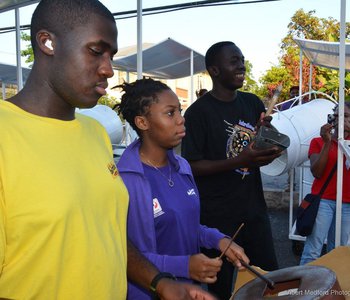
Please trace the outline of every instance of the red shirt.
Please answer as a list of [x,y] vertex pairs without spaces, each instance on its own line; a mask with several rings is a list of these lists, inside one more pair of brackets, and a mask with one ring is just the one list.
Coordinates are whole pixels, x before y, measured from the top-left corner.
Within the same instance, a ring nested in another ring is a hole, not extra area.
[[[330,172],[337,160],[337,147],[338,143],[332,140],[331,147],[329,151],[328,158],[325,170],[321,178],[315,178],[312,187],[312,194],[318,194],[327,178]],[[344,155],[343,165],[343,189],[342,202],[350,203],[350,169],[348,170],[345,165],[346,159]],[[325,191],[322,196],[323,199],[336,200],[337,171],[335,172]],[[308,156],[310,157],[313,154],[321,152],[322,147],[324,143],[322,137],[318,137],[311,140]]]

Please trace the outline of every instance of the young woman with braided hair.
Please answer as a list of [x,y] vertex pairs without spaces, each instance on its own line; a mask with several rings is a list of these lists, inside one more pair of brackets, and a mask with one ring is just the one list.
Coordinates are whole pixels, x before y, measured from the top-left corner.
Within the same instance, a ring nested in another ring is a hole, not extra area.
[[[129,192],[130,198],[128,217],[128,237],[141,252],[163,272],[171,273],[180,279],[198,281],[204,283],[210,283],[215,282],[222,263],[220,259],[212,259],[199,252],[200,247],[213,248],[223,251],[229,246],[225,256],[238,267],[242,268],[239,259],[250,262],[242,248],[233,242],[230,246],[230,239],[215,229],[200,225],[199,217],[200,213],[199,196],[189,165],[186,160],[174,153],[173,148],[179,145],[185,134],[185,121],[182,115],[179,100],[175,93],[164,83],[148,78],[144,78],[131,83],[125,83],[119,86],[124,93],[119,108],[120,112],[138,134],[140,138],[127,147],[118,164],[118,170]],[[150,299],[150,294],[129,282],[128,299]]]

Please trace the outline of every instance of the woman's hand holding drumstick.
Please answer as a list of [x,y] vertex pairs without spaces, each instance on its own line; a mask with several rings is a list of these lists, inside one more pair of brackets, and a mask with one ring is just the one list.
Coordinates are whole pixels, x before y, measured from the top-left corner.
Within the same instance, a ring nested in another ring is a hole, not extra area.
[[227,259],[233,263],[234,263],[237,268],[241,269],[245,268],[242,265],[241,261],[246,261],[244,262],[249,263],[249,259],[244,252],[244,249],[235,243],[234,244],[234,240],[237,236],[241,229],[244,225],[244,223],[243,222],[234,234],[231,239],[225,238],[219,241],[219,247],[222,251],[218,259],[222,259],[223,256],[226,255]]

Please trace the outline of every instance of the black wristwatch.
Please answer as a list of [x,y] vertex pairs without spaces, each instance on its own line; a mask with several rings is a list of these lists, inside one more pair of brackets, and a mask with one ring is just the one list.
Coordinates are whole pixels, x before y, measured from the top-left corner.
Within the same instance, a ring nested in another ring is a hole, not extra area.
[[155,276],[151,282],[150,287],[150,291],[151,291],[153,295],[153,299],[159,299],[157,293],[156,294],[156,289],[157,285],[161,279],[166,278],[171,279],[176,281],[177,279],[173,274],[166,272],[160,272]]

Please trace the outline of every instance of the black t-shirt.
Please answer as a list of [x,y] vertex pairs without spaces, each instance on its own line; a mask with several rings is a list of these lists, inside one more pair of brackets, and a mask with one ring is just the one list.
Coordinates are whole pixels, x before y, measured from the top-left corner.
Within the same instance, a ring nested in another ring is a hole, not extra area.
[[[186,135],[182,142],[182,154],[188,161],[203,160],[223,160],[238,155],[242,148],[249,144],[255,135],[255,126],[265,108],[262,102],[256,95],[238,91],[237,96],[232,102],[224,102],[213,97],[211,93],[207,93],[188,108],[185,114]],[[266,207],[259,168],[239,169],[207,176],[196,176],[195,179],[200,193],[201,205],[201,222],[209,226],[222,227],[217,224],[234,224],[254,219],[261,211],[265,212]]]

